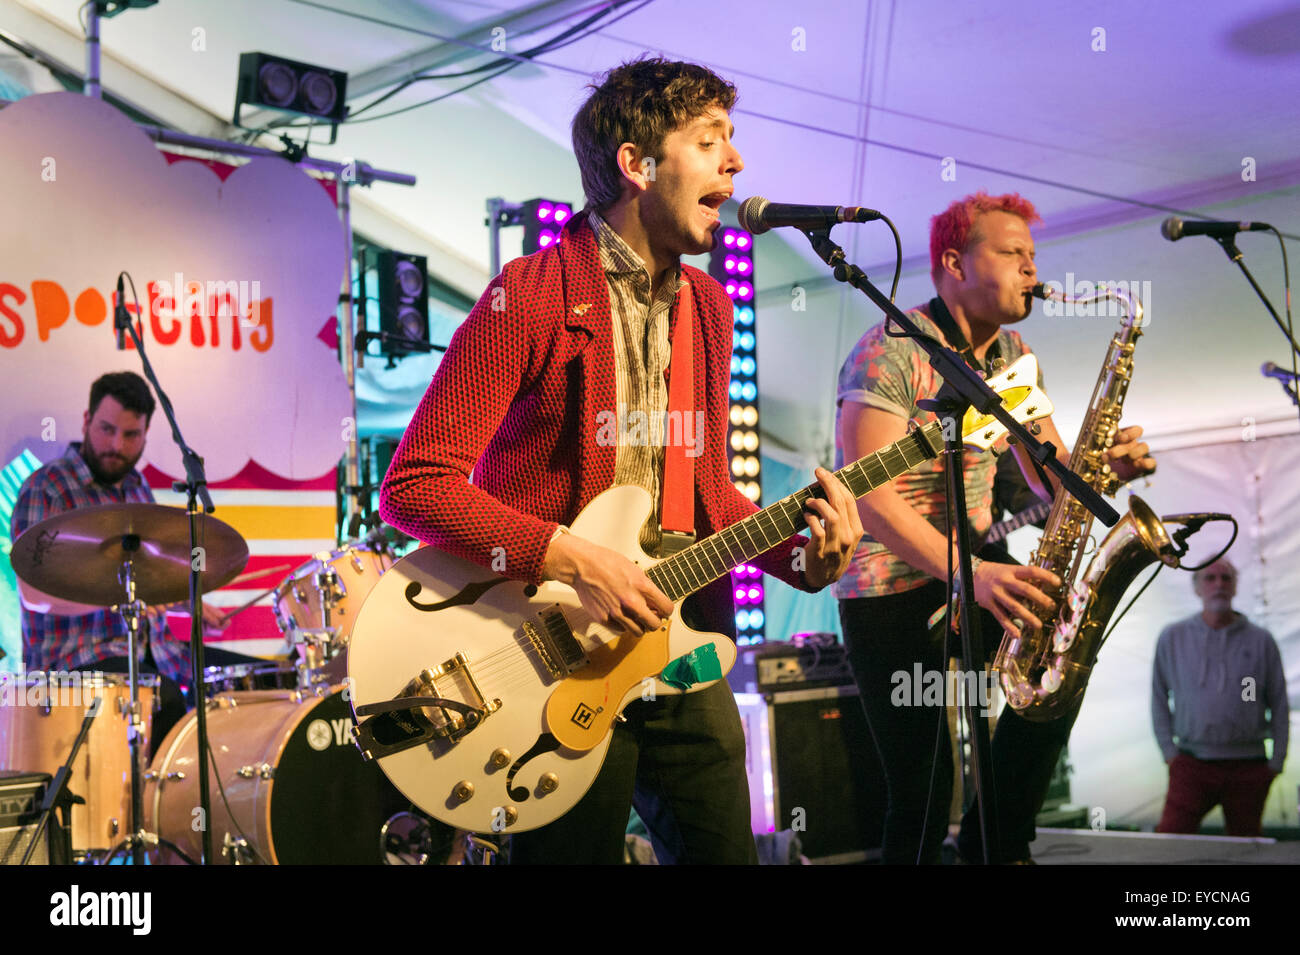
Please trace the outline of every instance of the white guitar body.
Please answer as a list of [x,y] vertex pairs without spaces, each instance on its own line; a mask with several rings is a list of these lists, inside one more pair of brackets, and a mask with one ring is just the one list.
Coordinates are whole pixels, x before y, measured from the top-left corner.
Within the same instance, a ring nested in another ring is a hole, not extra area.
[[[636,486],[617,486],[597,496],[573,522],[573,533],[619,553],[646,569],[677,604],[670,620],[654,633],[624,637],[592,622],[572,588],[552,581],[534,588],[428,546],[410,554],[384,573],[363,603],[351,636],[348,660],[354,740],[411,802],[449,825],[470,831],[521,832],[545,825],[569,810],[588,790],[602,766],[616,716],[633,700],[711,687],[732,668],[737,653],[730,638],[694,631],[680,620],[680,600],[800,531],[807,499],[821,490],[812,484],[665,559],[648,558],[639,546],[639,531],[651,512],[650,494]],[[944,445],[940,422],[933,422],[835,472],[857,498],[937,455]],[[1016,419],[1025,422],[1050,415],[1052,403],[1036,386],[1035,356],[1025,355],[988,383]],[[1006,431],[995,419],[969,410],[961,424],[966,446],[986,451]]]
[[[524,831],[548,824],[572,807],[590,787],[602,765],[611,737],[611,721],[633,700],[683,692],[657,678],[669,661],[711,645],[723,675],[735,664],[736,648],[726,636],[694,631],[681,621],[679,603],[663,630],[640,637],[626,637],[592,622],[571,587],[551,580],[536,589],[430,547],[422,547],[389,568],[369,594],[355,623],[347,659],[353,709],[403,696],[409,683],[426,669],[436,670],[463,653],[465,664],[436,680],[438,696],[475,704],[479,699],[500,705],[456,743],[440,738],[378,759],[382,770],[412,803],[452,826],[471,831]],[[649,493],[637,486],[616,486],[595,497],[572,524],[573,533],[622,554],[646,569],[658,563],[639,547],[639,529],[652,511]],[[523,626],[541,627],[540,614],[558,609],[592,662],[563,679],[551,675]],[[550,734],[567,744],[517,763]],[[691,686],[689,692],[718,683],[714,678]],[[435,610],[416,609],[445,602],[449,605]],[[413,584],[419,588],[412,600],[406,596]]]

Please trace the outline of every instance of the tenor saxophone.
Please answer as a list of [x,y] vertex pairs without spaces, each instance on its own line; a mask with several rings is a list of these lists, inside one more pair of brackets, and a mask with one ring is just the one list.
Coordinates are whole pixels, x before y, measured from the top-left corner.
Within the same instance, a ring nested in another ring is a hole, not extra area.
[[[1148,505],[1135,495],[1130,497],[1128,513],[1110,530],[1079,577],[1094,516],[1064,489],[1058,490],[1045,529],[1029,564],[1052,571],[1063,582],[1055,591],[1039,585],[1053,601],[1052,609],[1041,618],[1051,626],[1039,629],[1025,625],[1018,631],[1006,630],[993,664],[1008,703],[1024,718],[1041,723],[1055,719],[1069,711],[1084,694],[1108,622],[1120,598],[1141,570],[1158,560],[1177,568],[1178,558],[1167,530]],[[1104,453],[1114,442],[1132,373],[1134,344],[1142,333],[1143,306],[1136,296],[1117,286],[1099,285],[1096,297],[1071,299],[1040,284],[1034,288],[1035,297],[1084,306],[1111,298],[1125,310],[1120,327],[1113,338],[1070,459],[1069,468],[1098,492],[1113,497],[1121,482],[1105,462]]]

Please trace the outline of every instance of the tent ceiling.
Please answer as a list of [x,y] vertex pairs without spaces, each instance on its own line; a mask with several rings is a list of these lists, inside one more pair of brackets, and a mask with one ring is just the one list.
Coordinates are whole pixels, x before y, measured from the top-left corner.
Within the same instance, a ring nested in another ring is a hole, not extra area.
[[[976,187],[1021,189],[1036,199],[1049,222],[1112,202],[1092,193],[1129,198],[1196,190],[1239,174],[1243,157],[1255,157],[1261,175],[1284,167],[1295,182],[1300,151],[1294,120],[1294,91],[1300,87],[1300,6],[1263,0],[1189,7],[1178,0],[1133,4],[1120,2],[971,4],[940,0],[889,3],[843,0],[793,7],[777,0],[743,3],[654,0],[591,36],[451,99],[387,120],[343,128],[338,146],[315,151],[336,157],[352,155],[421,176],[419,189],[376,188],[374,201],[487,268],[482,202],[487,196],[581,195],[568,148],[568,124],[589,75],[647,49],[708,64],[738,84],[737,141],[748,163],[738,192],[814,202],[859,202],[883,208],[900,224],[906,255],[924,252],[926,218],[947,199]],[[410,65],[453,71],[484,62],[467,44],[490,49],[498,25],[510,52],[525,49],[584,18],[596,5],[586,1],[486,2],[463,0],[233,0],[220,4],[172,0],[103,22],[104,48],[223,119],[230,115],[239,52],[263,50],[348,71],[367,92],[352,99],[354,108],[372,99],[374,87]],[[79,0],[21,0],[75,31]],[[417,102],[464,81],[420,82],[371,113]],[[941,179],[941,157],[956,159],[956,181]]]
[[[947,0],[830,0],[793,6],[783,0],[657,0],[626,5],[598,25],[601,31],[444,101],[385,120],[344,126],[336,146],[312,146],[314,155],[359,159],[419,176],[416,189],[380,184],[359,192],[394,228],[433,252],[450,281],[476,296],[488,276],[485,198],[582,197],[567,127],[591,76],[645,50],[706,63],[739,85],[736,141],[748,165],[737,181],[739,198],[758,193],[778,200],[869,205],[887,211],[901,230],[905,259],[918,275],[899,298],[909,304],[926,294],[924,272],[929,217],[952,199],[977,189],[1021,191],[1038,205],[1046,221],[1038,232],[1045,275],[1060,278],[1069,268],[1096,278],[1156,278],[1163,311],[1200,318],[1195,334],[1213,351],[1209,304],[1236,309],[1249,332],[1232,340],[1234,373],[1256,375],[1240,405],[1282,417],[1288,408],[1277,389],[1249,369],[1285,355],[1277,332],[1218,250],[1167,246],[1154,232],[1165,206],[1221,217],[1264,217],[1289,234],[1300,234],[1300,138],[1296,133],[1295,91],[1300,88],[1300,4],[1268,0],[1190,6],[1181,0],[969,3]],[[325,0],[321,3],[286,0],[169,1],[103,22],[105,86],[115,89],[116,58],[215,117],[229,120],[239,53],[258,49],[347,71],[366,92],[351,101],[355,110],[406,69],[462,70],[486,61],[498,25],[510,52],[522,51],[579,22],[599,6],[589,0]],[[796,378],[764,362],[765,392],[790,408],[787,420],[766,422],[795,448],[824,447],[829,438],[825,373],[814,394],[801,395]],[[841,295],[793,333],[813,366],[837,368],[846,350],[876,315]],[[825,272],[798,235],[782,235],[761,250],[759,282],[772,302],[792,282],[822,282]],[[880,277],[894,250],[886,229],[869,225],[840,235],[851,257]],[[8,0],[78,36],[77,0]],[[1251,261],[1280,305],[1276,248],[1252,237]],[[444,93],[460,81],[420,82],[373,110],[374,114]],[[1067,351],[1077,329],[1041,322],[1026,333],[1040,348]],[[1196,393],[1164,389],[1160,424],[1170,431]],[[943,157],[955,159],[955,181],[943,177]],[[1185,372],[1172,356],[1161,381]],[[1245,160],[1253,159],[1257,178],[1242,180]],[[505,257],[517,251],[518,236],[506,237]],[[1095,370],[1078,383],[1084,401]],[[809,412],[826,421],[805,430]]]

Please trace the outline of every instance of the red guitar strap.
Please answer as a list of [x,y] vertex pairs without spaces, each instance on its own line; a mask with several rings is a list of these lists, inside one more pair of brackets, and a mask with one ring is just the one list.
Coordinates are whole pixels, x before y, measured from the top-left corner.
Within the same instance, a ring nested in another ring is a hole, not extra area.
[[[662,550],[664,557],[694,540],[694,457],[687,454],[685,436],[687,428],[694,429],[695,422],[693,332],[695,321],[692,295],[689,283],[682,281],[677,297],[677,319],[672,339],[669,372],[669,413],[664,427],[665,455],[661,525],[665,538]],[[680,423],[675,432],[670,425],[674,419]],[[703,439],[701,435],[694,435],[696,442]]]

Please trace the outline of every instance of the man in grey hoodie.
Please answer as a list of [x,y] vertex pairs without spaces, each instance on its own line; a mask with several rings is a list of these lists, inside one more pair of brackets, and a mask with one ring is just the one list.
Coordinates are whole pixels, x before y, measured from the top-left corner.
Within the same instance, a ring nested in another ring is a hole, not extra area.
[[[1158,640],[1153,671],[1152,717],[1157,740],[1169,768],[1169,787],[1157,833],[1197,833],[1204,815],[1221,803],[1229,836],[1259,836],[1263,808],[1273,778],[1281,772],[1288,746],[1289,708],[1285,678],[1278,647],[1271,634],[1232,609],[1238,572],[1229,561],[1222,559],[1193,575],[1193,586],[1204,607],[1201,613],[1164,628]],[[1264,737],[1273,738],[1272,758],[1265,757]],[[1171,695],[1175,704],[1171,720]]]

